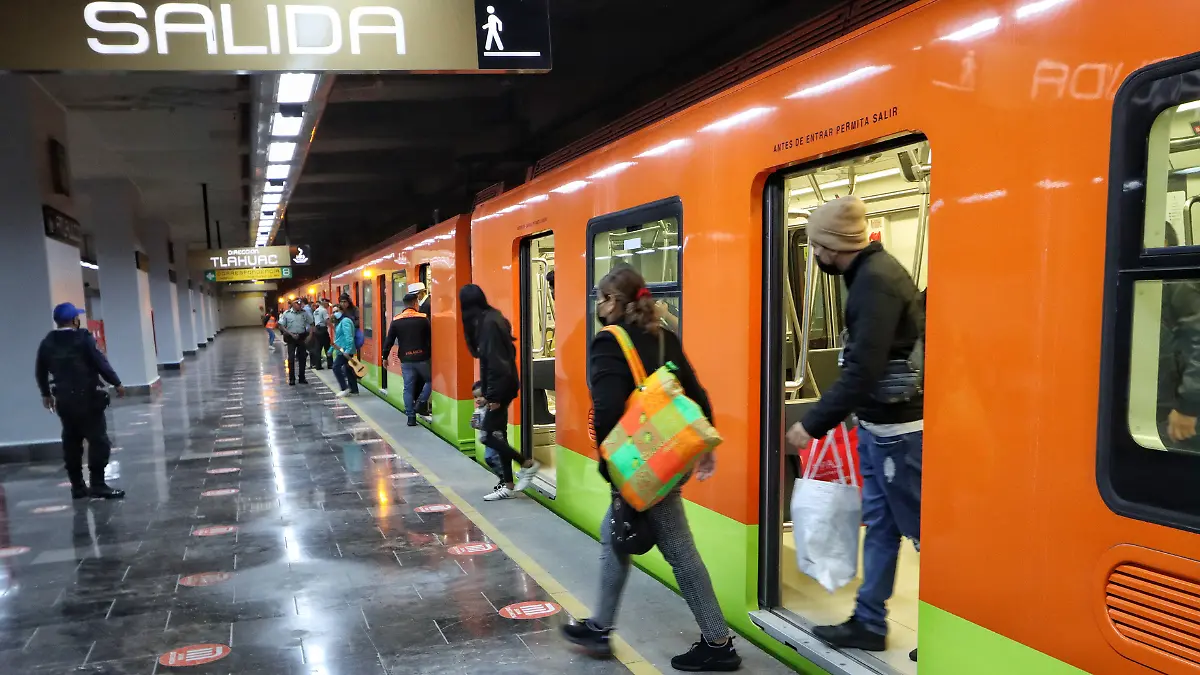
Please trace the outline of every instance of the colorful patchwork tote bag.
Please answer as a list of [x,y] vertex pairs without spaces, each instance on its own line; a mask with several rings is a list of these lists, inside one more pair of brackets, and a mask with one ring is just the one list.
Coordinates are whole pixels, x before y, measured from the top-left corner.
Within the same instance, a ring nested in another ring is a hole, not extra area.
[[668,362],[647,377],[643,364],[626,331],[617,325],[604,328],[615,336],[627,360],[637,388],[629,397],[624,415],[600,445],[599,450],[607,465],[610,478],[627,504],[639,511],[645,511],[665,497],[693,467],[702,454],[712,450],[723,440],[705,416],[697,403],[686,396],[674,372],[676,365]]

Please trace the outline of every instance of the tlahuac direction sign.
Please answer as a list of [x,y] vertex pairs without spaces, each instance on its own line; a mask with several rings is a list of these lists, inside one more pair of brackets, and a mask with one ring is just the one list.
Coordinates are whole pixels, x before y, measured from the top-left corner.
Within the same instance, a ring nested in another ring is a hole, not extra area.
[[212,270],[206,271],[206,279],[211,282],[223,283],[288,279],[292,279],[292,271],[290,267],[276,268],[257,268]]
[[220,270],[262,268],[274,268],[291,266],[291,249],[287,246],[271,246],[269,247],[257,247],[195,251],[189,253],[189,265],[194,269],[211,269]]
[[0,0],[0,71],[296,71],[543,72],[551,69],[548,0],[245,0],[173,2],[167,0],[117,1],[61,0]]

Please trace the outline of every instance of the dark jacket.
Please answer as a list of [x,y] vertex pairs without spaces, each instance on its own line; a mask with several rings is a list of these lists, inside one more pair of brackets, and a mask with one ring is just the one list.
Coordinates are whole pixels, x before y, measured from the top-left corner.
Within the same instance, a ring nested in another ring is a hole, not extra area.
[[510,322],[497,309],[489,308],[478,318],[477,343],[475,350],[480,362],[480,380],[486,401],[507,405],[516,398],[520,389],[520,383],[516,360],[516,350]]
[[1160,417],[1164,419],[1171,410],[1193,417],[1200,416],[1200,285],[1195,282],[1170,282],[1163,285],[1159,356],[1159,379],[1158,404]]
[[389,327],[384,346],[383,354],[385,358],[390,355],[393,346],[399,345],[399,358],[402,363],[424,362],[430,359],[431,347],[431,329],[430,322],[426,315],[410,308],[406,308],[403,312],[392,321]]
[[802,427],[814,438],[822,437],[854,412],[861,421],[878,424],[894,424],[917,421],[923,419],[923,396],[919,394],[909,401],[891,404],[882,403],[871,397],[890,361],[908,359],[919,336],[923,338],[925,321],[919,293],[908,271],[877,242],[873,242],[854,259],[844,276],[848,291],[845,306],[847,337],[843,350],[843,362],[840,376],[803,418]]
[[[616,338],[606,331],[600,331],[592,340],[588,368],[588,379],[594,414],[593,427],[598,443],[603,441],[617,424],[625,411],[626,402],[635,389],[632,372]],[[673,362],[677,369],[675,373],[686,395],[697,403],[709,421],[714,423],[713,412],[707,393],[698,380],[693,368],[683,350],[680,338],[670,330],[662,329],[664,361]],[[639,326],[621,323],[629,335],[648,375],[661,367],[659,338]]]
[[38,349],[36,358],[35,377],[42,396],[47,397],[53,395],[60,398],[85,396],[93,393],[101,386],[101,378],[113,386],[121,386],[120,379],[111,367],[105,355],[99,350],[91,333],[84,329],[51,331],[43,340]]

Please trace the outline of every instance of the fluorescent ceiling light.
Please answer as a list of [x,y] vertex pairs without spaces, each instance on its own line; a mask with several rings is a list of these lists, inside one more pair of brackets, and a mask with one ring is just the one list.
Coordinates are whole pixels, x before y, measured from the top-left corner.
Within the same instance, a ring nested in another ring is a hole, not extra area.
[[287,164],[271,164],[267,166],[266,173],[266,178],[270,180],[286,180],[290,173],[291,166]]
[[316,75],[309,73],[287,73],[279,75],[276,101],[279,103],[307,103],[312,96]]
[[282,198],[280,194],[264,194],[262,197],[262,202],[264,205],[279,204]]
[[287,162],[291,161],[295,154],[297,144],[293,142],[271,142],[268,148],[268,162]]
[[863,67],[841,76],[799,90],[785,97],[789,99],[803,98],[817,96],[848,86],[892,69],[891,65],[876,66],[872,65]]
[[1056,6],[1069,2],[1071,0],[1039,0],[1018,7],[1015,13],[1017,19],[1022,20],[1049,10]]
[[282,193],[284,190],[284,184],[275,184],[271,182],[264,183],[263,193]]
[[1192,174],[1200,172],[1200,166],[1196,166],[1175,171],[1176,174],[1181,175],[1185,175]]
[[589,183],[585,181],[573,181],[551,190],[551,192],[563,194],[567,194],[575,192],[587,186]]
[[940,40],[959,42],[967,41],[975,38],[996,31],[1000,25],[1001,20],[998,16],[978,21],[964,28],[938,38]]
[[[900,175],[902,171],[898,168],[893,168],[876,172],[864,174],[856,176],[856,183],[874,180],[887,177]],[[840,187],[849,187],[849,179],[841,179],[820,185],[822,190]],[[806,187],[793,190],[788,193],[792,196],[796,196],[813,193],[812,187]]]
[[539,203],[547,201],[549,198],[549,196],[545,194],[541,194],[529,198],[520,203],[524,205]]
[[1183,112],[1193,110],[1200,109],[1200,100],[1182,104],[1177,108],[1177,112]]
[[764,116],[774,111],[775,107],[763,107],[753,107],[712,123],[700,129],[701,132],[711,132],[724,131],[734,127]]
[[294,137],[300,134],[304,120],[303,116],[285,116],[278,112],[273,115],[271,132],[272,136],[279,137]]
[[660,249],[657,250],[664,251],[676,250],[680,249],[680,245],[669,245],[658,248]]
[[966,204],[971,204],[995,200],[1003,197],[1007,195],[1007,190],[996,190],[985,193],[977,193],[958,199],[959,203]]
[[497,215],[511,213],[526,207],[521,204],[511,206],[507,207],[497,212]]
[[620,173],[633,166],[637,163],[634,162],[620,162],[607,167],[589,176],[589,179],[597,180]]
[[259,222],[259,228],[268,230],[272,228],[274,224],[274,219],[261,219]]
[[82,267],[94,270],[98,270],[100,268],[96,264],[81,260],[80,263]]
[[667,153],[674,149],[687,144],[686,139],[674,139],[664,144],[650,149],[636,156],[634,158],[656,157]]
[[643,249],[637,251],[637,254],[650,254],[655,253],[655,249]]

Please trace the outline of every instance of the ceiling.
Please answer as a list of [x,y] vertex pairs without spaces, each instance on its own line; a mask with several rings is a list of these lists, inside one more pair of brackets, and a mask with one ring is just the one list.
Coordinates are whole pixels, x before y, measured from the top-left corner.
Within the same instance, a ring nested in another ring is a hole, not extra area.
[[341,75],[335,81],[300,178],[287,204],[289,240],[313,246],[313,271],[328,269],[410,226],[428,227],[438,220],[469,211],[476,193],[500,181],[510,187],[523,181],[527,170],[540,158],[738,57],[840,2],[836,0],[746,0],[698,3],[681,0],[554,0],[551,11],[554,69],[545,75]]
[[[778,36],[843,0],[749,0],[697,3],[680,0],[554,0],[551,11],[554,69],[545,75],[343,75],[336,77],[301,176],[288,202],[288,230],[275,238],[313,246],[313,271],[328,269],[409,226],[424,227],[470,209],[476,193],[500,181],[515,186],[537,160]],[[126,176],[140,189],[145,215],[168,221],[176,245],[202,246],[206,239],[200,183],[207,183],[211,221],[221,221],[224,246],[247,246],[252,82],[250,76],[168,74],[42,75],[35,79],[68,110],[70,171],[75,179]]]
[[211,221],[221,221],[224,245],[246,245],[242,156],[249,152],[243,125],[250,98],[248,78],[232,75],[126,74],[84,75],[46,75],[35,78],[67,111],[69,134],[68,153],[72,179],[127,177],[139,190],[145,217],[165,219],[177,245],[206,244],[201,184],[207,183]]

